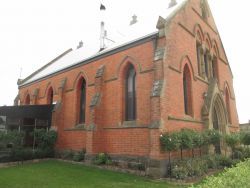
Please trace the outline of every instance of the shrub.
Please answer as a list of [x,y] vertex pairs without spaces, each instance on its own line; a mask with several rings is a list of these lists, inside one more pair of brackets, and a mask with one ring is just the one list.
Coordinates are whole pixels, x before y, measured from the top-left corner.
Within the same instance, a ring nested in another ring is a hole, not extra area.
[[190,129],[181,129],[181,131],[176,133],[177,135],[176,137],[178,138],[180,146],[181,154],[181,160],[182,158],[182,153],[183,149],[191,149],[193,146],[193,139],[194,131]]
[[188,177],[199,176],[200,176],[206,173],[208,168],[208,166],[205,160],[199,159],[195,159],[191,158],[193,159],[177,160],[174,164],[172,170],[172,177],[176,178],[177,179],[183,179]]
[[188,170],[185,166],[179,165],[174,165],[172,169],[172,177],[176,178],[177,179],[184,179],[188,177]]
[[243,153],[243,157],[246,158],[250,158],[250,148],[244,148]]
[[62,153],[61,158],[62,156],[62,159],[72,160],[74,155],[74,152],[71,150],[64,150]]
[[208,129],[210,130],[206,130],[202,133],[203,135],[204,140],[205,144],[211,144],[216,145],[219,141],[220,143],[221,135],[218,131],[213,129]]
[[241,134],[241,140],[242,144],[246,145],[250,145],[250,132],[244,132],[242,133]]
[[250,149],[249,147],[245,147],[239,146],[240,147],[236,147],[234,153],[233,152],[234,158],[244,160],[242,159],[250,158]]
[[226,156],[220,155],[215,155],[215,160],[219,161],[218,162],[218,167],[231,167],[233,163],[233,160],[230,158]]
[[162,136],[161,134],[160,141],[162,149],[162,150],[167,151],[174,151],[178,149],[179,147],[179,142],[178,137],[173,134],[168,133],[164,133]]
[[220,175],[215,176],[211,176],[207,178],[200,184],[192,187],[202,188],[213,187],[227,188],[230,187],[250,187],[250,180],[249,182],[250,172],[249,170],[250,166],[250,160],[246,160],[248,161],[238,163],[235,168],[229,168],[225,170],[225,172],[218,174]]
[[50,148],[54,148],[55,142],[56,144],[57,136],[57,132],[53,130],[48,131],[44,129],[36,129],[33,134],[35,134],[35,139],[36,139],[35,141],[38,147],[38,148],[43,149]]
[[13,130],[15,131],[1,132],[0,133],[0,144],[2,149],[6,149],[8,145],[8,148],[16,147],[14,148],[21,147],[22,147],[24,143],[24,135],[25,135],[23,131],[19,131]]
[[237,133],[232,133],[234,134],[226,135],[225,134],[225,138],[224,138],[227,145],[231,147],[233,153],[232,154],[232,158],[234,157],[235,147],[240,144],[240,135]]
[[232,154],[232,158],[235,159],[240,159],[240,160],[244,159],[244,149],[240,147],[239,148],[235,148]]
[[105,164],[110,164],[111,163],[110,156],[109,158],[108,154],[104,153],[101,153],[97,154],[94,160],[94,164],[100,165]]
[[205,143],[204,138],[202,133],[198,132],[194,132],[193,139],[193,148],[199,148],[200,153],[200,157],[202,153],[201,149],[203,145],[204,146]]
[[35,150],[33,155],[35,159],[47,158],[47,157],[51,158],[54,157],[55,154],[53,148],[50,148],[40,149],[39,148]]
[[217,169],[219,167],[219,163],[217,159],[216,161],[216,156],[212,155],[214,156],[208,155],[207,155],[203,157],[203,159],[206,163],[208,168],[211,169]]
[[74,153],[73,160],[79,162],[79,161],[83,161],[84,160],[86,151],[84,150],[77,152]]
[[33,150],[30,148],[14,148],[16,149],[12,149],[10,156],[10,161],[20,161],[29,160],[33,159]]

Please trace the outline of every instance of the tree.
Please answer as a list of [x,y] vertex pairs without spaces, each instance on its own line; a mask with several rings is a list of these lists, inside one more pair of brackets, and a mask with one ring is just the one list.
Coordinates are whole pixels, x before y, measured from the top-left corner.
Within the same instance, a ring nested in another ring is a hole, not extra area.
[[163,150],[166,151],[168,151],[169,168],[169,173],[171,176],[171,152],[174,151],[178,150],[179,148],[179,143],[178,138],[175,134],[165,133],[162,136],[161,134],[160,141],[161,145]]
[[183,158],[183,154],[182,154],[184,149],[191,149],[193,146],[193,130],[184,128],[183,130],[182,128],[180,132],[178,132],[178,136],[177,136],[179,141],[181,153],[181,159]]
[[233,133],[229,135],[226,135],[225,137],[225,141],[227,145],[231,147],[232,151],[232,158],[233,156],[233,152],[235,151],[235,147],[240,143],[240,135],[237,133]]
[[193,136],[193,142],[194,148],[199,148],[200,156],[201,158],[202,152],[202,148],[201,150],[202,146],[204,146],[205,141],[204,140],[203,134],[199,132],[195,132],[195,134]]

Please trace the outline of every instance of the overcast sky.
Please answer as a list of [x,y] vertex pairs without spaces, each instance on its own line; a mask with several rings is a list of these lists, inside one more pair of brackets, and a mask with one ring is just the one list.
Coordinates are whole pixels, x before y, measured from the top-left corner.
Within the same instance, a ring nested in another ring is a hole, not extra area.
[[[81,0],[21,0],[0,1],[0,83],[1,87],[0,98],[0,105],[12,105],[14,99],[18,92],[16,83],[18,78],[24,78],[46,63],[54,58],[61,53],[70,48],[75,48],[81,39],[85,44],[99,44],[99,36],[100,14],[99,7],[101,1],[106,7],[107,16],[106,21],[112,27],[113,31],[118,31],[124,26],[128,24],[133,14],[137,15],[139,20],[149,20],[163,12],[167,9],[169,0],[149,0],[145,1],[137,0],[91,0],[87,1]],[[249,58],[250,30],[249,23],[250,13],[249,9],[250,5],[250,1],[244,0],[208,0],[228,57],[234,77],[234,87],[239,118],[241,123],[247,122],[250,118],[250,63]]]

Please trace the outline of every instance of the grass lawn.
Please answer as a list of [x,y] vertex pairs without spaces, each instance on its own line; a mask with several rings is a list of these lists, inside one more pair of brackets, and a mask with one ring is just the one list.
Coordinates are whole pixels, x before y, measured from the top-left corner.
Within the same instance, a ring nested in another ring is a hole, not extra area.
[[108,188],[112,187],[117,188],[164,188],[172,187],[174,188],[178,186],[162,182],[150,180],[145,178],[123,173],[114,172],[106,170],[101,170],[96,168],[83,166],[83,165],[72,164],[58,161],[51,160],[49,161],[43,161],[38,163],[21,165],[13,167],[5,168],[0,169],[0,187],[3,188],[99,188]]

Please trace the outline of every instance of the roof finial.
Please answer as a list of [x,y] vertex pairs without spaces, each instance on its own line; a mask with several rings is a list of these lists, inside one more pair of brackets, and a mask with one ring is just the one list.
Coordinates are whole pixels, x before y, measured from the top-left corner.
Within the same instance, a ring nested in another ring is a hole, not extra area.
[[167,8],[170,8],[176,5],[177,4],[176,0],[171,0],[169,4],[169,7]]
[[135,14],[132,16],[132,20],[130,21],[130,25],[132,25],[136,23],[137,23],[137,16]]

